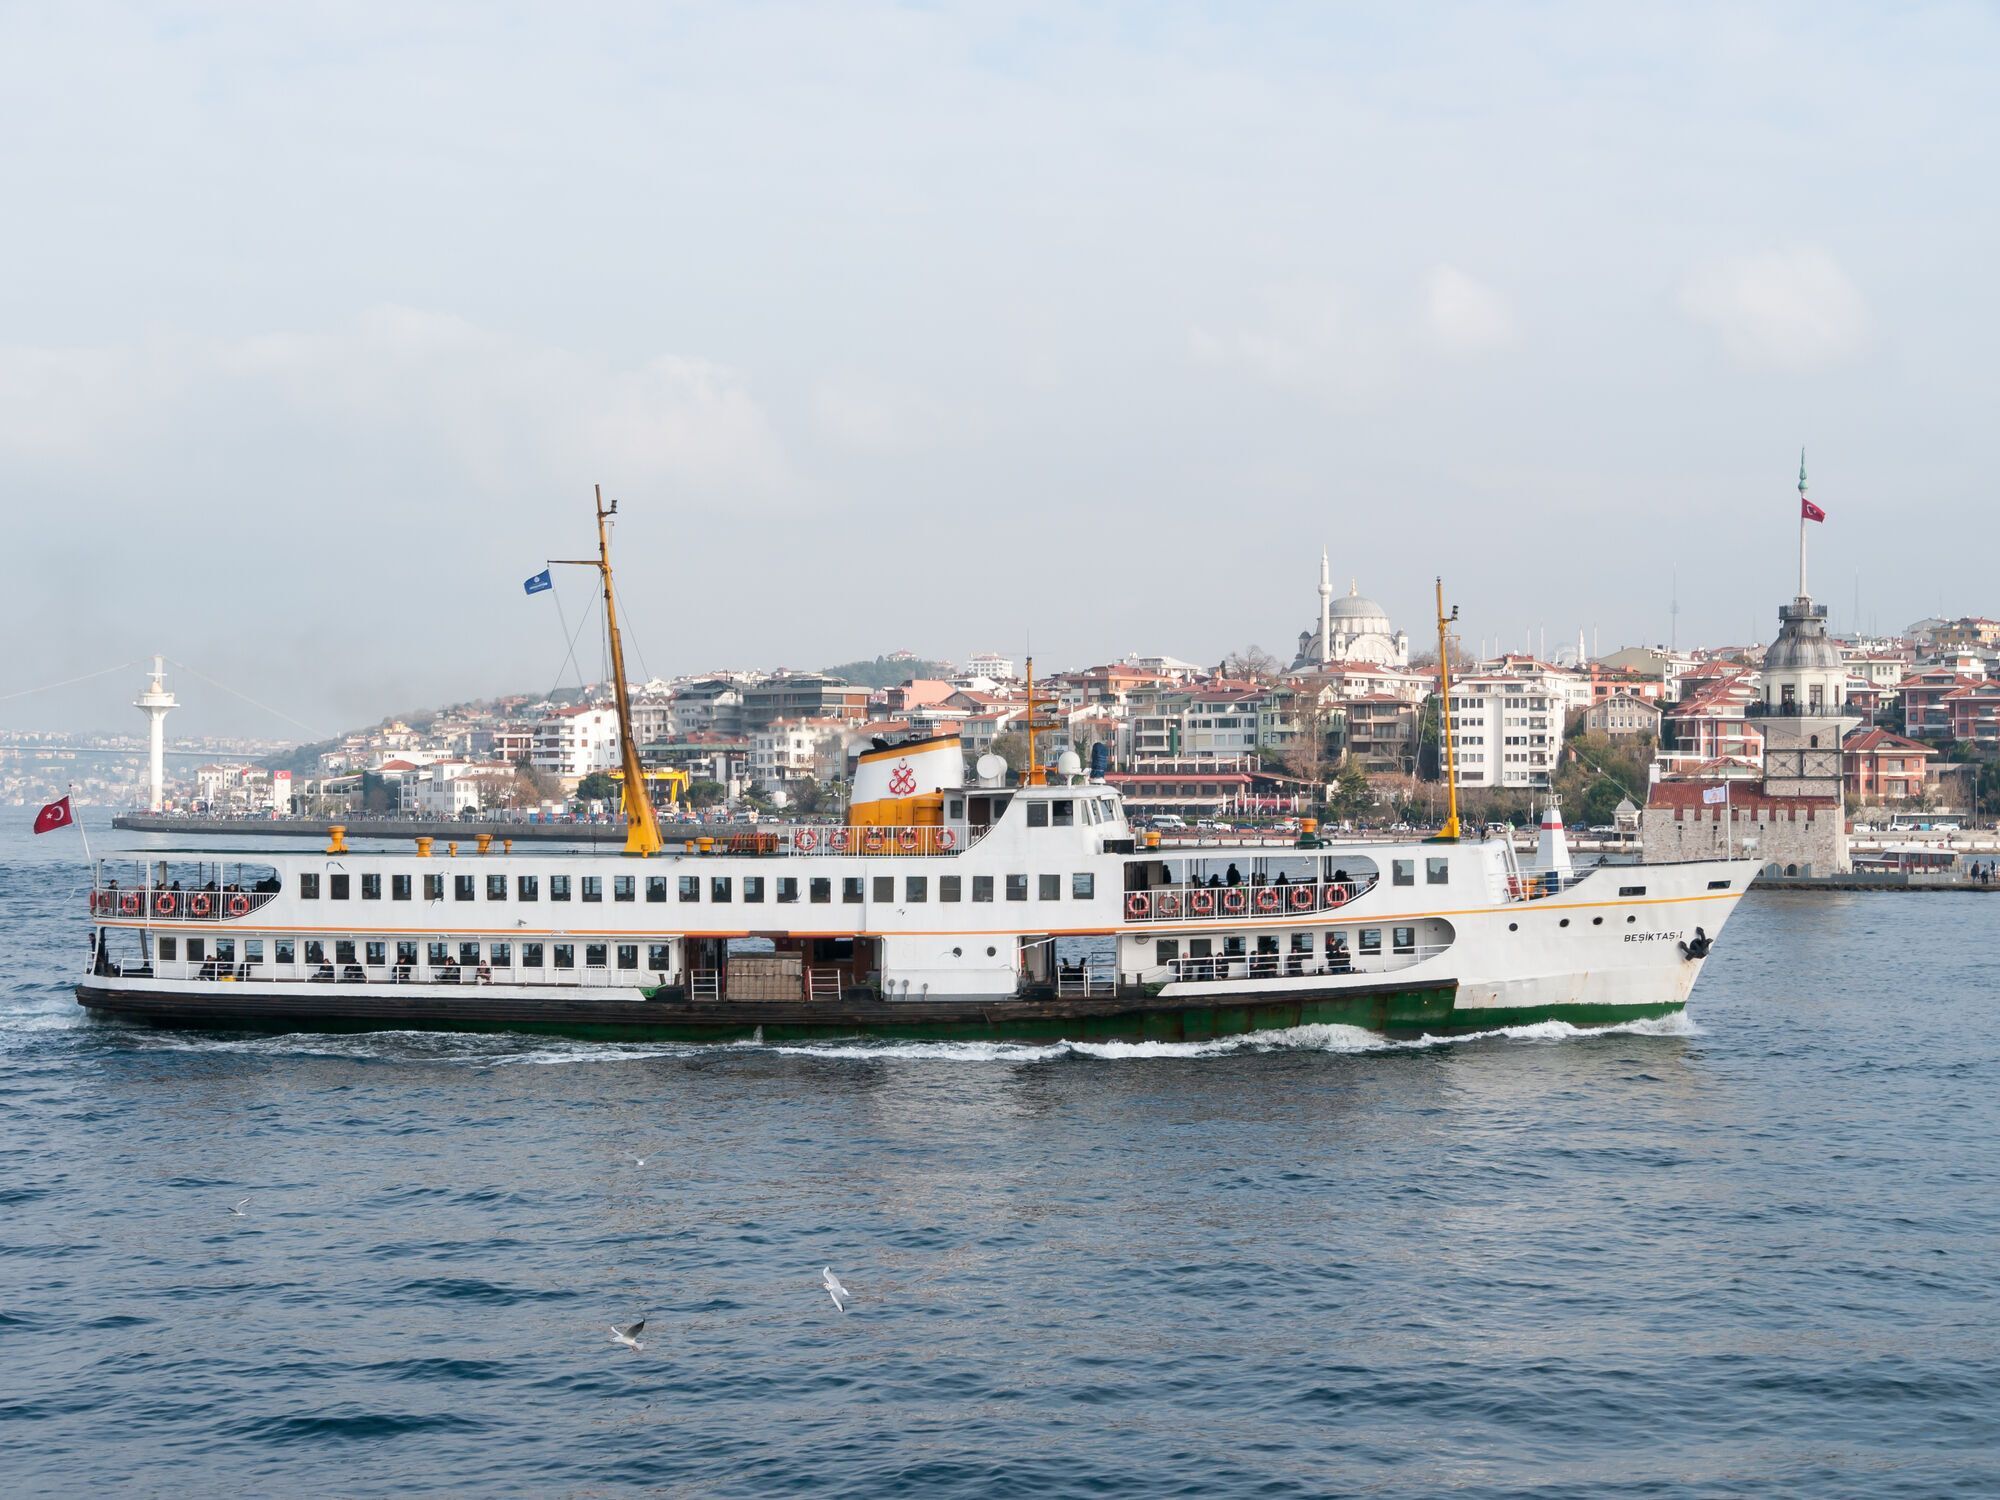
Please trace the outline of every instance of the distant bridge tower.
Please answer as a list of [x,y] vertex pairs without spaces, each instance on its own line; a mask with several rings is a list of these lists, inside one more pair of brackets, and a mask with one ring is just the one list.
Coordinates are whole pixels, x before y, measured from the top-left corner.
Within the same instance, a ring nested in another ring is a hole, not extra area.
[[178,706],[176,698],[164,686],[164,658],[156,655],[153,659],[153,667],[147,689],[134,701],[134,705],[147,715],[149,722],[150,810],[157,812],[163,808],[164,776],[164,720],[168,711]]

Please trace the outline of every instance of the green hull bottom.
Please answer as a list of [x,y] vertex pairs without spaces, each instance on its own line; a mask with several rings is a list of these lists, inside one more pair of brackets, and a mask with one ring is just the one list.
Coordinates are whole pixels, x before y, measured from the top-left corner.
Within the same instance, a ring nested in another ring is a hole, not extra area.
[[318,1033],[399,1030],[521,1034],[618,1042],[808,1042],[858,1038],[883,1041],[1138,1042],[1199,1043],[1315,1025],[1354,1027],[1399,1038],[1464,1035],[1555,1020],[1587,1029],[1663,1017],[1683,1010],[1680,1002],[1615,1005],[1559,1004],[1499,1009],[1457,1008],[1455,983],[1405,989],[1381,987],[1332,995],[1272,996],[1238,1004],[1136,997],[1114,1001],[832,1005],[705,1005],[416,999],[341,1004],[335,993],[232,996],[231,1000],[78,987],[79,1002],[100,1015],[178,1028]]

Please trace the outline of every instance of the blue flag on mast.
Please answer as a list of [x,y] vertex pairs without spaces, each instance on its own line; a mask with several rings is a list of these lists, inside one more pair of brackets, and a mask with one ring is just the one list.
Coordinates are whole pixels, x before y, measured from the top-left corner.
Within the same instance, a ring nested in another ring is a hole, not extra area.
[[524,581],[524,591],[527,595],[531,595],[552,589],[552,578],[550,569],[546,569]]

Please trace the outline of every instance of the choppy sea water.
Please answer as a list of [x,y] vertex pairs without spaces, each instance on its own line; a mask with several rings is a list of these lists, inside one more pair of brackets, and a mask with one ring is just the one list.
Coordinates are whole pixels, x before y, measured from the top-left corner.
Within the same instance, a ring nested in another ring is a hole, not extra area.
[[[1987,938],[2000,911],[1983,896],[1749,896],[1727,930],[1687,1021],[1587,1036],[1556,1025],[1449,1043],[1390,1043],[1339,1027],[1216,1046],[610,1046],[412,1034],[261,1039],[154,1034],[81,1019],[67,988],[85,942],[76,848],[5,833],[0,838],[0,1481],[5,1494],[518,1495],[1932,1495],[2000,1490],[2000,1057]],[[615,1348],[607,1328],[645,1316],[644,1352]],[[857,1296],[844,1316],[818,1287],[829,1264]]]

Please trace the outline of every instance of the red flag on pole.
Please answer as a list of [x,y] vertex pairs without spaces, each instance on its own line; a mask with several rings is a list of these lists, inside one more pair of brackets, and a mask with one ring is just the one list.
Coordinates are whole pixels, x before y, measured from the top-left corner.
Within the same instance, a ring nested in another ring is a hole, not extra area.
[[34,833],[38,835],[72,824],[74,820],[69,796],[65,796],[57,801],[41,808],[34,823]]
[[1820,506],[1801,495],[1802,519],[1810,521],[1823,523],[1826,519],[1826,513]]

